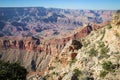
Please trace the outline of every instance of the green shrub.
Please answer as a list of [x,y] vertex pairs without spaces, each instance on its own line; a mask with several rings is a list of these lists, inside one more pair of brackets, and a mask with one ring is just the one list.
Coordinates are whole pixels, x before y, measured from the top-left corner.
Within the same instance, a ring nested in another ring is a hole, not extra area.
[[50,75],[51,74],[48,74],[44,76],[44,80],[47,80],[48,77],[49,79]]
[[105,34],[105,28],[102,32],[101,30],[101,34],[103,34],[100,40],[102,40],[104,38]]
[[53,72],[52,74],[58,76],[59,74],[57,72]]
[[96,56],[97,55],[97,51],[93,48],[92,47],[88,53],[89,53],[89,56]]
[[83,73],[78,69],[77,68],[73,70],[74,74],[72,75],[71,80],[79,80],[79,78],[78,77]]
[[73,70],[74,74],[77,76],[81,75],[83,73],[78,69],[77,68]]
[[101,47],[100,52],[100,56],[101,58],[106,57],[106,58],[110,56],[106,54],[110,51],[109,50],[108,46],[105,47]]
[[104,42],[99,42],[101,41],[98,42],[99,46],[98,47],[100,48],[105,46]]
[[52,70],[56,68],[54,66],[50,66],[48,69],[48,70]]
[[62,62],[59,58],[58,61],[59,63],[63,63]]
[[120,35],[117,31],[115,34],[116,37],[120,38]]
[[76,59],[72,59],[70,62],[70,66],[78,60]]
[[102,47],[100,51],[102,53],[100,54],[105,54],[109,52],[109,48],[107,47]]
[[26,76],[27,72],[25,68],[24,67],[20,66],[20,64],[16,62],[15,63],[11,63],[2,61],[0,61],[0,79],[5,80],[26,80]]
[[89,76],[88,77],[87,76],[85,80],[94,80],[94,78]]
[[87,47],[90,43],[90,41],[88,40],[82,44],[84,45],[82,46]]
[[108,73],[107,71],[101,71],[100,73],[100,77],[104,78]]
[[107,71],[112,72],[114,72],[115,71],[114,66],[109,60],[108,62],[104,62],[102,65],[102,68]]
[[107,28],[110,29],[112,28],[112,25],[110,23]]
[[120,52],[114,52],[114,54],[120,54]]

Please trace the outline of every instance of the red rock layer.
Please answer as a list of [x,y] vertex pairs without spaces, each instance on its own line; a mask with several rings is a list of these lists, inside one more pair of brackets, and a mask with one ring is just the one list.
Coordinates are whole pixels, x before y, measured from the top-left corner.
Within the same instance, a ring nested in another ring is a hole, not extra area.
[[47,42],[43,42],[44,40],[38,38],[32,37],[23,37],[25,38],[12,37],[8,36],[10,37],[4,37],[0,38],[0,48],[3,49],[10,49],[8,48],[17,49],[23,49],[29,51],[34,51],[43,52],[47,54],[52,54],[57,53],[62,50],[66,43],[71,39],[79,39],[83,37],[86,37],[92,30],[96,30],[103,27],[104,26],[110,23],[108,22],[101,24],[93,24],[83,27],[74,34],[71,36],[64,38],[60,39],[56,39],[48,40]]

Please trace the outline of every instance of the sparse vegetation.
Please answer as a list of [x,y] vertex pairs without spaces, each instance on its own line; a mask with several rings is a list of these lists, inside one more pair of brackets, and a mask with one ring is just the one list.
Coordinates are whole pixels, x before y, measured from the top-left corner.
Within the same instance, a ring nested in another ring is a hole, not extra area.
[[55,68],[54,66],[50,66],[49,69],[50,70],[56,69]]
[[111,61],[107,61],[109,62],[105,62],[102,64],[102,68],[105,70],[109,72],[114,72],[115,70],[115,68]]
[[97,55],[97,51],[93,48],[92,47],[88,53],[89,53],[89,56],[93,57],[91,56],[96,56]]
[[78,60],[76,59],[72,59],[70,62],[70,66]]
[[108,73],[107,71],[101,71],[100,73],[100,77],[104,78]]
[[100,58],[106,57],[107,58],[110,56],[107,54],[109,51],[109,50],[108,46],[104,47],[106,46],[102,47],[101,46],[100,53]]
[[44,80],[45,80],[50,77],[50,74],[48,74],[44,76]]
[[104,78],[109,72],[113,72],[111,73],[116,72],[114,71],[120,67],[119,64],[114,64],[110,61],[107,61],[103,63],[102,66],[102,67],[104,70],[100,72],[100,77]]
[[86,77],[86,80],[94,80],[94,78],[92,77]]
[[99,41],[98,44],[100,45],[97,47],[101,48],[105,46],[104,42]]
[[110,72],[114,72],[115,70],[115,68],[111,61],[107,61],[108,62],[104,62],[102,65],[102,67],[104,70],[100,72],[100,77],[103,78]]
[[78,69],[77,68],[73,70],[74,73],[72,77],[71,76],[71,80],[79,80],[79,78],[78,77],[83,73]]
[[115,34],[116,37],[120,38],[120,35],[117,31]]
[[114,52],[114,54],[120,54],[120,52]]
[[113,28],[112,27],[112,25],[110,24],[106,27],[109,29]]
[[57,72],[53,72],[52,74],[58,76],[59,74]]
[[80,76],[78,75],[82,75],[82,72],[78,69],[77,68],[72,71],[76,74],[74,75]]
[[62,61],[60,59],[56,60],[60,63],[62,63]]
[[104,38],[105,34],[105,28],[102,32],[101,30],[101,34],[103,34],[100,40],[102,40]]
[[83,45],[85,47],[87,47],[90,43],[89,39],[88,41],[84,42]]
[[98,41],[98,46],[100,49],[100,57],[99,58],[107,57],[106,58],[110,56],[107,54],[109,51],[109,50],[108,46],[105,46],[104,42]]
[[102,47],[100,51],[102,53],[100,54],[105,54],[109,52],[109,48],[106,46],[107,47]]

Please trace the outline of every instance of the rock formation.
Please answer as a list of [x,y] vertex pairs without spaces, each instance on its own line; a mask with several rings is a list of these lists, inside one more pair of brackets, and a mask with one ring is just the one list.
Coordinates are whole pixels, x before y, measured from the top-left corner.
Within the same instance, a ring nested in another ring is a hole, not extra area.
[[[109,79],[115,80],[119,80],[120,78],[120,58],[120,33],[119,33],[120,31],[119,18],[120,20],[119,13],[120,15],[119,11],[118,11],[113,18],[113,22],[104,27],[91,32],[88,36],[77,39],[81,44],[78,45],[81,45],[82,43],[82,47],[77,50],[76,48],[72,48],[71,46],[73,46],[72,43],[75,40],[70,40],[65,46],[62,50],[60,54],[53,58],[48,67],[49,67],[48,70],[45,71],[45,78],[48,80],[111,80]],[[50,70],[49,68],[53,67]]]
[[[118,74],[117,70],[117,68],[119,72],[119,59],[115,57],[119,57],[120,44],[119,39],[120,34],[119,21],[119,10],[116,15],[117,16],[113,20],[112,24],[110,24],[111,19],[111,15],[116,11],[105,11],[79,10],[74,10],[55,9],[49,8],[51,9],[41,8],[19,8],[15,9],[11,8],[6,10],[2,9],[1,10],[0,16],[4,19],[2,21],[0,17],[0,58],[2,60],[8,61],[12,63],[17,61],[21,63],[21,65],[25,67],[29,73],[27,77],[28,77],[28,80],[33,78],[33,76],[36,80],[38,76],[41,80],[42,80],[42,77],[49,80],[70,80],[79,79],[81,80],[86,79],[91,80],[95,79],[96,80],[101,79],[100,74],[103,71],[106,76],[104,76],[104,79],[109,79],[109,75],[114,80],[115,78],[118,79],[119,75],[116,75],[114,79],[113,75],[107,70],[103,69],[101,64],[106,60],[106,64],[113,64],[110,68],[113,67],[115,71],[114,75],[115,74]],[[10,16],[6,12],[10,11],[11,13],[15,14]],[[87,24],[89,25],[84,26],[83,23]],[[82,12],[78,15],[77,12]],[[19,13],[16,15],[15,11]],[[80,28],[76,29],[75,30],[75,28],[79,27]],[[6,18],[3,18],[5,16],[6,14]],[[18,18],[13,16],[18,16]],[[73,34],[71,31],[73,31],[74,30]],[[11,19],[9,22],[9,18]],[[107,61],[111,61],[109,62],[107,63]],[[87,14],[87,16],[84,15]]]
[[35,8],[0,8],[0,37],[7,36],[23,36],[23,37],[27,36],[31,36],[35,35],[44,38],[48,38],[56,36],[61,37],[67,35],[69,35],[69,33],[76,29],[76,28],[84,26],[84,24],[87,24],[93,22],[96,24],[102,23],[104,22],[111,21],[112,17],[112,14],[116,11],[108,10],[74,10],[50,8],[36,7],[38,8],[33,7]]

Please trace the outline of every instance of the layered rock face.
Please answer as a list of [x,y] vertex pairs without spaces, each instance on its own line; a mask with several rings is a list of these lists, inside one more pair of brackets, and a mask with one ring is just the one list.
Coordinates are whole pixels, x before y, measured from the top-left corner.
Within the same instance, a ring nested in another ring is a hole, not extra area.
[[29,71],[27,72],[36,71],[41,71],[39,72],[44,73],[44,69],[45,71],[47,67],[49,63],[49,62],[53,56],[57,55],[57,53],[61,50],[62,50],[65,45],[61,42],[56,44],[55,42],[53,45],[53,42],[46,42],[46,43],[40,39],[39,38],[31,37],[20,37],[22,38],[16,37],[12,37],[8,36],[10,37],[4,37],[0,38],[0,59],[3,60],[12,62],[16,62],[17,61],[21,63],[21,65],[22,65]]
[[[82,47],[90,43],[88,39],[84,38],[93,32],[103,27],[108,24],[110,20],[111,22],[111,15],[116,11],[106,11],[78,10],[68,10],[60,9],[32,8],[17,8],[13,9],[13,8],[6,9],[6,11],[3,7],[2,9],[0,9],[0,37],[0,59],[3,60],[12,62],[16,62],[17,61],[21,63],[32,75],[37,73],[43,76],[45,76],[46,73],[56,75],[60,75],[56,77],[50,75],[50,78],[47,79],[54,80],[60,79],[59,80],[64,77],[64,79],[62,80],[68,80],[67,75],[65,78],[65,74],[70,72],[69,77],[70,79],[72,75],[72,70],[76,67],[81,66],[83,66],[79,68],[83,69],[82,67],[85,67],[84,59],[82,58],[76,65],[72,67],[67,66],[70,64],[72,66],[73,64],[76,60],[77,56],[81,54],[83,50],[84,54],[88,52],[84,52],[85,50],[89,50],[89,48],[84,48]],[[83,27],[81,27],[85,23],[90,23],[90,24]],[[96,39],[93,35],[92,39],[91,43]],[[82,28],[79,28],[75,30],[78,26]],[[55,71],[51,70],[55,68],[56,67]],[[70,32],[74,30],[74,31],[75,32],[71,33]],[[78,63],[81,64],[77,66]],[[82,50],[82,51],[79,52],[79,50]],[[58,73],[55,72],[58,70]],[[117,32],[120,32],[117,30],[116,28]],[[83,44],[84,42],[85,40],[85,44]],[[83,60],[83,62],[79,62],[82,61]],[[100,24],[97,23],[102,23]],[[86,60],[87,56],[85,59]]]
[[120,11],[119,9],[113,17],[113,19],[112,23],[115,25],[119,26],[120,24]]
[[[102,28],[95,31],[91,31],[91,32],[88,36],[75,40],[71,40],[66,44],[64,48],[58,56],[54,57],[50,63],[49,62],[48,70],[46,70],[45,74],[45,78],[48,80],[119,80],[120,78],[120,58],[120,26],[119,22],[120,16],[119,17],[120,12],[118,11],[113,18],[113,23],[112,21],[109,25],[105,26]],[[73,45],[74,43],[75,42],[79,45]],[[73,48],[73,47],[77,47],[78,48]],[[82,46],[80,47],[77,46]]]
[[21,38],[20,39],[16,37],[4,37],[0,39],[0,55],[1,55],[0,57],[1,59],[6,61],[15,62],[17,61],[21,63],[21,65],[22,65],[29,71],[34,71],[38,70],[39,71],[44,70],[47,66],[50,60],[51,56],[50,53],[51,55],[51,51],[49,46],[44,44],[41,44],[40,40],[36,38],[33,37]]
[[25,37],[21,38],[17,37],[2,37],[0,43],[1,43],[0,46],[1,48],[6,49],[12,48],[13,49],[22,49],[28,51],[39,51],[40,52],[45,51],[45,47],[44,49],[42,46],[38,46],[41,44],[42,45],[40,39],[33,37]]
[[[63,49],[70,39],[77,39],[85,37],[89,34],[92,32],[90,31],[96,30],[102,27],[103,25],[103,24],[96,25],[95,24],[93,25],[88,25],[77,30],[76,33],[71,34],[69,37],[52,39],[45,41],[43,40],[45,39],[34,37],[35,36],[31,37],[13,37],[15,36],[1,37],[0,40],[0,51],[1,57],[0,57],[3,61],[4,60],[12,62],[18,61],[24,66],[25,66],[28,71],[40,71],[44,72],[48,66],[47,66],[51,60],[51,58],[55,57],[56,56],[60,54]],[[75,46],[71,46],[71,50],[74,50]],[[106,25],[109,23],[105,23],[104,25]],[[71,55],[71,56],[75,56],[76,54],[75,52],[75,55]],[[77,42],[76,44],[78,44]]]
[[58,36],[63,37],[61,36],[69,35],[69,33],[77,28],[89,23],[94,22],[96,24],[102,23],[104,22],[111,21],[112,17],[111,18],[112,14],[116,11],[108,10],[77,10],[63,9],[47,8],[39,7],[37,8],[0,8],[0,37],[7,36],[29,36],[36,35],[40,37],[47,38],[45,37],[51,38],[48,36]]

